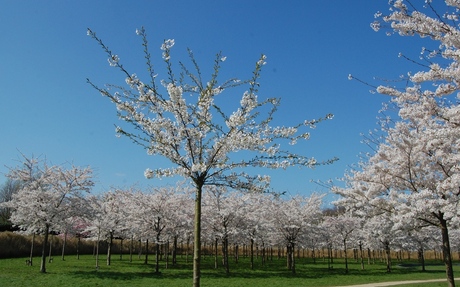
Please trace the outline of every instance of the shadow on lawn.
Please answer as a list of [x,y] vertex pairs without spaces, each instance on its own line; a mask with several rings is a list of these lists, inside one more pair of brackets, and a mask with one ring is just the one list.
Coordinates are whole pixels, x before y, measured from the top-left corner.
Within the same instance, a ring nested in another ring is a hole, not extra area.
[[144,264],[135,266],[134,268],[128,264],[122,272],[119,268],[115,269],[105,266],[98,270],[93,269],[89,269],[73,271],[69,272],[68,274],[75,277],[79,277],[89,279],[100,279],[127,280],[125,281],[132,280],[143,278],[149,278],[162,279],[171,278],[182,279],[191,278],[191,272],[187,269],[164,269],[157,273],[155,271],[155,265],[150,264],[144,265]]
[[[257,272],[241,271],[241,270],[230,272],[230,274],[226,274],[223,272],[215,272],[207,270],[202,271],[202,276],[210,278],[248,278],[246,279],[255,278],[270,278],[272,277],[289,279],[290,278],[316,279],[343,276],[361,276],[386,277],[396,275],[403,275],[421,272],[417,270],[408,270],[411,268],[407,268],[404,270],[394,270],[390,273],[380,270],[351,270],[346,274],[345,269],[339,268],[329,269],[325,268],[321,269],[315,268],[314,269],[304,270],[299,270],[294,274],[288,270],[284,271],[276,270],[278,271],[266,271],[260,270]],[[423,272],[425,274],[434,274],[445,273],[443,270],[431,270]]]
[[77,271],[69,273],[71,276],[80,277],[87,279],[110,279],[120,281],[128,281],[143,278],[153,278],[161,280],[161,279],[170,278],[186,279],[191,277],[189,273],[185,273],[181,274],[175,273],[174,276],[166,275],[166,277],[164,273],[146,272],[131,272],[97,271]]
[[[355,266],[346,273],[344,267],[338,264],[331,269],[323,267],[325,265],[305,264],[298,264],[295,275],[282,265],[284,264],[275,263],[259,266],[253,270],[249,269],[247,264],[235,264],[230,268],[230,272],[228,275],[223,268],[215,269],[205,263],[202,267],[201,274],[203,278],[242,278],[247,279],[270,278],[295,278],[310,279],[329,278],[341,276],[362,276],[385,277],[395,275],[401,275],[417,273],[424,274],[432,274],[445,273],[445,270],[429,270],[422,272],[417,264],[405,264],[395,265],[391,273],[387,273],[384,266],[376,267],[371,268],[367,266],[363,271]],[[166,279],[188,279],[192,278],[192,271],[191,266],[181,265],[173,266],[168,269],[162,268],[160,273],[155,273],[155,269],[153,264],[129,264],[123,266],[122,271],[108,267],[101,268],[100,270],[90,269],[74,271],[69,272],[71,276],[93,279],[98,278],[102,279],[125,280],[133,280],[143,278],[154,278],[159,280]]]

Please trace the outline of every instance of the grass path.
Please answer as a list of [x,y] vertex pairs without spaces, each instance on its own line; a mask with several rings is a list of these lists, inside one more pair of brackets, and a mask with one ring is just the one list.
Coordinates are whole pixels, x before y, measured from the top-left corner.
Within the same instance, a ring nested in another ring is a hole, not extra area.
[[[385,282],[376,283],[362,284],[357,285],[337,286],[338,287],[380,287],[393,286],[397,286],[411,284],[422,284],[438,282],[446,282],[446,279],[431,279],[429,280],[409,280],[405,281]],[[459,279],[455,278],[455,280],[460,280],[460,277]]]

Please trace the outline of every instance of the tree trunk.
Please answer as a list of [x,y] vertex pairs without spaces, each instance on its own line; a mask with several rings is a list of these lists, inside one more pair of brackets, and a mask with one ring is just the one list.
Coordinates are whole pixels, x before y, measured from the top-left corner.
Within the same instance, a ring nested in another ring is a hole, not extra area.
[[145,246],[145,250],[146,248],[144,264],[148,264],[149,246],[148,248],[148,245],[149,241],[147,238]]
[[138,250],[139,248],[138,255],[138,259],[141,259],[142,251],[142,242],[140,238],[138,241]]
[[40,272],[42,273],[46,273],[46,247],[48,243],[48,237],[49,229],[49,225],[45,225],[43,245],[42,248],[41,263]]
[[133,240],[134,238],[133,237],[135,236],[131,235],[130,245],[129,252],[129,262],[132,262],[133,248]]
[[217,269],[218,269],[218,239],[216,236],[214,243],[214,268]]
[[95,248],[96,264],[96,270],[99,270],[99,243],[100,237],[99,232],[101,231],[98,231],[97,242],[96,240]]
[[234,246],[234,260],[236,264],[238,263],[239,259],[239,246],[240,245],[236,244]]
[[170,252],[169,247],[170,243],[168,239],[164,247],[165,261],[166,261],[165,264],[165,268],[168,269],[169,267],[169,254]]
[[177,253],[178,237],[176,234],[173,239],[173,243],[172,256],[172,264],[173,266],[177,264]]
[[123,254],[123,238],[121,238],[120,241],[120,262],[122,260]]
[[291,268],[292,274],[295,274],[296,272],[295,255],[295,243],[293,242],[289,245],[291,245],[291,255],[290,253],[291,259]]
[[50,239],[49,242],[50,240],[49,249],[49,254],[48,263],[51,263],[53,259],[52,260],[52,255],[53,241],[53,237],[52,235]]
[[196,181],[195,208],[194,237],[194,245],[193,268],[193,287],[200,287],[200,280],[201,258],[201,210],[202,192],[202,188],[204,183],[198,179]]
[[384,242],[386,257],[386,263],[387,273],[391,273],[391,256],[390,243],[387,241]]
[[328,244],[327,251],[328,255],[327,253],[328,263],[328,269],[332,269],[333,268],[332,261],[332,248],[331,244]]
[[228,235],[225,235],[223,239],[222,245],[222,249],[223,263],[226,273],[227,274],[229,274],[229,261],[228,256],[229,258],[228,243]]
[[186,263],[188,263],[189,258],[190,242],[190,236],[187,236],[186,247]]
[[113,231],[109,232],[109,239],[107,253],[107,266],[110,266],[111,264],[111,257],[113,241],[113,232],[111,232]]
[[440,215],[439,217],[442,236],[442,246],[443,258],[445,265],[448,284],[449,287],[455,287],[455,284],[453,271],[453,267],[451,254],[449,237],[448,232],[447,222],[443,217],[443,215]]
[[254,268],[254,240],[255,239],[251,238],[250,251],[250,262],[251,270],[255,269]]
[[371,265],[371,252],[370,248],[367,248],[368,263],[368,265]]
[[32,266],[33,260],[34,243],[35,239],[35,233],[34,231],[32,238],[30,253],[29,262],[27,263],[31,266]]
[[64,261],[65,261],[65,250],[67,239],[67,232],[65,232],[64,235],[64,237],[62,249],[62,253],[61,260]]
[[265,266],[266,260],[266,250],[264,242],[262,242],[262,266]]
[[291,270],[292,264],[291,248],[289,243],[287,243],[286,250],[286,266],[288,270]]
[[314,264],[316,264],[316,258],[315,249],[313,246],[311,254],[313,261]]
[[80,234],[77,234],[77,244],[76,251],[77,255],[77,259],[78,261],[80,256],[79,252],[80,250],[81,236]]
[[349,271],[348,266],[348,261],[347,250],[347,246],[346,239],[343,239],[344,250],[344,254],[345,268],[345,272],[347,275]]
[[335,263],[334,262],[334,258],[333,251],[334,251],[332,247],[332,243],[330,246],[330,256],[331,264]]
[[424,244],[420,243],[421,247],[420,245],[419,252],[419,259],[421,263],[422,267],[422,271],[426,271],[425,265],[424,250],[423,245]]
[[160,251],[159,236],[157,236],[157,241],[155,245],[155,273],[159,273],[159,267],[160,255]]

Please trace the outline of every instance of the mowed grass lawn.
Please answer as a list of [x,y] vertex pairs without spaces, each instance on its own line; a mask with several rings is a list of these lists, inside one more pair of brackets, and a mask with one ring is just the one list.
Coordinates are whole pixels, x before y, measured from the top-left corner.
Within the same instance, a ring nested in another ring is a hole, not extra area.
[[[339,286],[377,282],[445,278],[444,266],[439,262],[428,262],[427,271],[423,272],[417,262],[393,262],[393,269],[392,273],[386,273],[385,264],[381,262],[371,265],[365,264],[365,270],[361,270],[360,264],[353,260],[349,264],[349,273],[345,274],[343,260],[334,260],[333,269],[328,269],[328,263],[318,258],[315,265],[311,259],[297,259],[297,274],[292,274],[285,266],[285,258],[279,259],[275,258],[262,266],[259,258],[254,270],[249,270],[249,258],[240,258],[238,265],[231,260],[230,275],[226,274],[223,268],[214,269],[214,258],[210,256],[204,256],[202,265],[201,287],[220,287],[253,286],[274,287],[297,286]],[[178,263],[175,267],[170,264],[168,269],[165,268],[165,261],[161,262],[159,275],[155,273],[154,256],[151,254],[149,264],[145,265],[142,258],[133,255],[133,262],[129,262],[127,255],[121,261],[119,255],[114,255],[110,266],[106,265],[105,256],[100,256],[99,271],[95,267],[95,258],[91,255],[80,256],[79,260],[74,256],[68,255],[63,262],[60,257],[55,257],[53,263],[47,263],[47,274],[39,274],[40,264],[40,258],[34,258],[33,267],[25,264],[26,258],[0,259],[0,286],[26,286],[30,287],[41,286],[55,287],[72,286],[156,286],[175,287],[192,285],[192,268],[191,257],[187,264],[184,257],[178,257]],[[446,286],[445,282],[438,283],[403,285],[407,287],[422,286],[426,287],[439,286]]]

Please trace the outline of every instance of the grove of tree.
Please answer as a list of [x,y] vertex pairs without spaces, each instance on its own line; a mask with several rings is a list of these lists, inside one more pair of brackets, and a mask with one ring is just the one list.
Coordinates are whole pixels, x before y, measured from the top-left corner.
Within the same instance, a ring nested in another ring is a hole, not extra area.
[[[210,76],[206,80],[190,49],[189,64],[172,62],[173,39],[165,40],[161,46],[166,75],[160,81],[155,71],[145,29],[135,31],[141,38],[147,70],[146,76],[131,73],[122,65],[119,56],[111,51],[93,31],[88,29],[88,35],[102,48],[111,66],[119,70],[125,78],[125,84],[110,84],[102,87],[88,80],[89,84],[114,104],[119,118],[125,125],[116,127],[117,134],[126,137],[152,155],[167,158],[172,165],[145,170],[146,178],[184,177],[177,185],[151,188],[115,188],[97,195],[87,194],[93,186],[92,169],[69,165],[55,166],[42,159],[23,157],[22,165],[9,169],[8,180],[0,190],[0,214],[2,222],[14,224],[23,233],[44,235],[40,272],[45,272],[47,237],[52,232],[94,240],[96,249],[96,268],[99,268],[99,241],[107,242],[107,265],[111,264],[113,239],[129,242],[131,252],[136,241],[145,248],[145,264],[149,263],[149,243],[155,246],[155,272],[160,272],[160,250],[170,250],[173,265],[179,242],[186,243],[186,251],[193,240],[193,286],[200,286],[202,245],[211,246],[215,256],[215,269],[222,265],[226,273],[231,273],[230,249],[232,245],[236,262],[241,246],[249,248],[250,268],[254,268],[254,254],[260,250],[264,261],[273,248],[287,250],[286,265],[291,273],[296,273],[295,251],[310,249],[313,258],[326,251],[332,269],[332,250],[342,250],[345,260],[345,269],[348,273],[348,251],[352,248],[364,269],[364,256],[370,264],[376,250],[385,255],[387,273],[392,271],[392,250],[417,252],[424,271],[424,255],[427,250],[441,250],[449,287],[455,287],[452,252],[460,249],[459,233],[460,167],[460,108],[459,103],[460,61],[459,0],[413,2],[406,0],[391,1],[388,15],[378,11],[371,26],[375,31],[386,30],[388,35],[414,36],[429,39],[414,58],[410,52],[399,56],[414,64],[418,72],[408,72],[398,80],[373,87],[377,93],[389,95],[389,101],[383,105],[376,132],[372,132],[363,139],[371,149],[356,166],[346,173],[342,183],[330,187],[333,193],[340,195],[333,209],[324,211],[323,196],[319,194],[299,195],[282,194],[270,189],[270,177],[258,173],[264,169],[285,169],[292,166],[311,167],[335,162],[335,158],[318,161],[313,157],[291,152],[291,146],[310,138],[308,129],[333,116],[328,114],[318,120],[306,120],[293,126],[274,125],[279,99],[259,97],[259,78],[267,60],[264,54],[257,60],[251,77],[245,81],[235,78],[220,80],[220,72],[227,57],[220,53],[216,55]],[[237,93],[238,101],[233,102],[225,95]],[[349,78],[368,84],[365,80],[350,75]],[[217,258],[221,247],[222,263]]]

